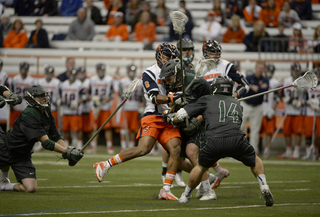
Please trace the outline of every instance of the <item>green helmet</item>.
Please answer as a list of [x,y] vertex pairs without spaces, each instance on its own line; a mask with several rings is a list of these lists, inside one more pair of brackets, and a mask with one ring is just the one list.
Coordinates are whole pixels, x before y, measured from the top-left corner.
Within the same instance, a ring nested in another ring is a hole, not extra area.
[[173,59],[168,61],[162,66],[161,71],[159,76],[163,86],[164,86],[167,91],[172,92],[176,92],[178,89],[177,85],[181,80],[182,77],[181,74],[182,73],[180,60],[178,59]]
[[[49,110],[50,112],[50,99],[48,93],[48,92],[43,86],[39,85],[33,85],[25,90],[24,95],[24,97],[26,101],[29,106],[43,110]],[[42,104],[34,98],[37,97],[38,97],[41,96],[46,97],[46,100],[44,104]]]

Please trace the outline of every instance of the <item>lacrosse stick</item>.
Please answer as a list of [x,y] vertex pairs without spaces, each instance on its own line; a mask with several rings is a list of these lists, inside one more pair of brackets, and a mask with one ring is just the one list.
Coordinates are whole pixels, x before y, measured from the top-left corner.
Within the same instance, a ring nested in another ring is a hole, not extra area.
[[[205,73],[216,67],[216,63],[214,59],[205,59],[202,57],[203,58],[199,58],[199,59],[196,63],[194,69],[195,67],[195,76],[191,82],[188,85],[185,90],[186,93],[192,86],[195,81],[204,76]],[[171,109],[170,108],[169,113],[171,113],[173,109],[174,109],[176,105],[173,105]]]
[[312,156],[313,157],[312,155],[314,155],[314,151],[315,147],[314,145],[315,135],[316,119],[316,110],[314,109],[313,123],[313,127],[312,136],[310,150],[310,156],[307,156],[307,160],[308,159]]
[[[188,21],[188,17],[183,13],[178,11],[173,11],[173,12],[169,14],[171,20],[173,25],[173,29],[179,34],[179,42],[180,48],[179,52],[179,57],[181,65],[182,75],[181,73],[182,81],[182,89],[183,101],[186,102],[185,92],[185,88],[184,81],[185,73],[183,69],[182,49],[182,34],[185,30],[185,25]],[[188,119],[186,119],[186,126],[188,126]]]
[[310,71],[307,71],[303,76],[296,79],[292,84],[277,88],[263,92],[253,95],[239,99],[239,101],[241,101],[253,98],[266,94],[277,91],[283,89],[291,87],[298,88],[298,89],[305,88],[313,89],[317,86],[318,82],[318,79],[314,72]]
[[120,103],[116,109],[108,118],[103,124],[94,134],[86,143],[81,150],[82,152],[90,143],[100,132],[103,128],[111,119],[124,104],[130,97],[135,89],[140,80],[134,80],[129,86],[123,94],[124,100]]
[[282,118],[279,124],[279,125],[273,135],[271,139],[270,144],[272,144],[280,130],[283,124],[285,119],[286,119],[287,115],[286,113]]

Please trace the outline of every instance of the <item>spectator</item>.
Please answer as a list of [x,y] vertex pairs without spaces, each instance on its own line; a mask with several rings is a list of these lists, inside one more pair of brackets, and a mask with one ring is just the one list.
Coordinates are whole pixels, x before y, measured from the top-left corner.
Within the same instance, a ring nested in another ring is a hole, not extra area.
[[77,19],[71,22],[70,27],[69,25],[68,38],[71,40],[87,41],[91,41],[95,34],[94,25],[94,24],[90,19],[86,19],[86,10],[83,8],[79,8],[77,14]]
[[249,0],[249,5],[247,6],[243,9],[243,13],[245,20],[245,24],[247,27],[251,27],[257,20],[259,20],[260,13],[262,9],[259,5],[258,7],[256,0]]
[[66,60],[66,71],[63,72],[56,77],[62,82],[68,79],[69,78],[69,74],[71,70],[75,68],[75,58],[73,57],[68,57]]
[[143,12],[142,12],[140,16],[140,20],[136,25],[134,31],[136,41],[140,42],[144,42],[145,46],[145,49],[152,49],[152,42],[154,42],[156,34],[156,25],[152,22],[150,20],[150,13],[145,11]]
[[289,0],[283,3],[283,9],[280,13],[278,18],[278,22],[281,23],[282,23],[286,26],[284,27],[292,27],[292,25],[296,22],[300,22],[300,19],[296,11],[291,9]]
[[87,18],[91,19],[95,24],[100,25],[98,24],[103,24],[102,17],[100,11],[100,9],[93,5],[93,1],[91,0],[86,0],[86,3],[87,7],[85,8],[87,16]]
[[[246,46],[246,51],[252,52],[256,52],[260,49],[258,49],[259,45],[259,41],[260,39],[265,37],[269,37],[269,35],[265,28],[264,22],[260,20],[256,22],[253,27],[253,31],[246,35],[244,38],[243,42]],[[263,41],[261,44],[261,51],[265,51],[263,52],[269,51],[269,42],[267,41]]]
[[307,42],[304,36],[303,37],[302,29],[302,25],[299,23],[294,23],[293,28],[293,34],[294,35],[290,36],[289,43],[289,52],[294,52],[305,53],[307,49]]
[[276,39],[271,41],[271,45],[270,45],[273,52],[287,52],[288,50],[288,44],[289,38],[288,36],[284,34],[285,25],[283,23],[279,23],[278,26],[278,28],[279,34],[271,37],[274,39]]
[[227,0],[226,5],[225,12],[227,20],[228,19],[229,19],[235,14],[241,16],[242,14],[237,0]]
[[179,3],[179,8],[183,8],[186,12],[186,14],[189,20],[191,20],[193,23],[193,19],[191,13],[186,7],[186,2],[183,0],[181,0]]
[[308,41],[308,47],[309,53],[320,53],[320,25],[319,25],[315,28],[314,37],[313,35],[313,40]]
[[83,7],[83,5],[82,0],[62,0],[60,8],[60,12],[61,16],[77,16],[77,13],[79,9]]
[[134,18],[134,19],[131,26],[131,30],[133,33],[134,29],[134,28],[137,22],[139,22],[140,16],[143,11],[146,11],[150,13],[151,21],[151,22],[155,23],[156,26],[157,24],[157,17],[152,11],[151,13],[150,3],[146,1],[145,1],[141,3],[141,9],[136,15]]
[[[187,23],[185,25],[185,30],[182,34],[182,38],[187,38],[192,40],[192,30],[194,26],[193,21],[188,19]],[[174,42],[179,40],[179,34],[178,34],[174,31],[172,22],[170,22],[169,27],[169,41],[174,41]],[[185,14],[186,14],[186,11],[182,8],[181,8],[177,10],[181,12]]]
[[130,0],[128,4],[127,5],[125,13],[125,16],[126,24],[131,26],[133,22],[134,18],[137,14],[140,8],[140,2],[142,1],[138,0]]
[[45,17],[50,16],[54,16],[58,14],[58,8],[56,0],[39,0],[37,6],[36,4],[36,9],[38,9],[37,13],[34,15],[38,16],[42,16]]
[[243,29],[241,28],[240,23],[240,16],[239,16],[235,14],[231,17],[232,24],[231,22],[231,26],[228,26],[228,30],[226,32],[223,36],[223,43],[242,43],[243,40],[246,34],[245,33]]
[[158,0],[158,4],[153,11],[154,13],[157,17],[157,24],[160,26],[164,26],[170,22],[169,18],[169,14],[170,12],[169,8],[167,8],[165,4],[165,0]]
[[221,24],[215,21],[215,13],[212,11],[208,11],[207,17],[207,21],[201,24],[199,28],[199,32],[198,32],[204,42],[208,40],[215,40],[219,42],[221,42]]
[[260,13],[259,20],[262,20],[268,28],[269,27],[277,27],[278,23],[278,17],[280,12],[281,12],[279,8],[276,7],[275,2],[274,0],[268,0],[267,3],[267,7],[262,9]]
[[[250,121],[250,143],[254,148],[258,156],[259,151],[258,147],[259,139],[259,133],[263,115],[263,106],[262,106],[264,95],[242,101],[241,104],[243,107],[243,120],[241,128],[244,132],[247,132],[247,122]],[[255,68],[255,73],[246,77],[250,88],[248,93],[243,97],[249,96],[269,90],[269,81],[267,78],[263,77],[263,73],[265,69],[265,62],[257,62]]]
[[117,12],[113,15],[115,16],[115,21],[106,34],[106,39],[110,41],[124,41],[128,40],[128,37],[129,33],[127,27],[123,22],[123,13],[121,12]]
[[12,25],[11,31],[8,34],[4,40],[3,45],[6,48],[24,48],[28,42],[27,33],[24,29],[24,26],[21,20],[20,19],[16,19]]
[[216,21],[222,25],[222,27],[225,23],[225,15],[221,7],[221,1],[219,0],[214,0],[213,3],[213,8],[212,10],[214,14],[215,21]]
[[124,9],[122,3],[122,1],[118,0],[112,0],[110,6],[108,8],[108,12],[106,18],[106,23],[107,25],[111,25],[114,24],[115,18],[114,20],[115,16],[114,16],[116,12],[120,12],[124,13]]
[[2,22],[1,23],[1,28],[2,30],[4,35],[7,35],[11,29],[12,25],[12,23],[10,21],[9,16],[5,15],[2,15],[1,18]]
[[311,20],[312,18],[312,6],[310,0],[293,0],[291,3],[291,8],[297,12],[301,20]]
[[34,0],[15,0],[14,7],[14,12],[16,16],[32,16],[34,12],[35,7],[34,2]]
[[45,29],[42,28],[43,24],[41,20],[39,18],[35,23],[36,28],[37,29],[32,31],[27,45],[25,46],[28,48],[50,48],[49,42],[48,39],[48,35]]

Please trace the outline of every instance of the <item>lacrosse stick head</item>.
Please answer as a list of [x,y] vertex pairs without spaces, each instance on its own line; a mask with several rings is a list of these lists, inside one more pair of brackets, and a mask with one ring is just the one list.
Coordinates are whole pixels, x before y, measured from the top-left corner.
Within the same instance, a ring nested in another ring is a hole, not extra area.
[[216,68],[217,66],[217,64],[215,60],[213,59],[206,59],[203,57],[202,57],[198,59],[198,60],[195,64],[194,68],[195,70],[195,74],[197,78],[201,77],[206,73],[212,69]]
[[315,73],[311,71],[308,71],[304,73],[304,75],[298,78],[293,82],[293,86],[296,88],[304,88],[313,89],[317,86],[318,82],[318,79]]
[[174,11],[169,14],[169,15],[173,25],[173,29],[180,34],[182,34],[185,30],[185,25],[188,21],[188,17],[183,13],[179,11]]
[[122,98],[129,99],[136,87],[140,81],[141,80],[136,80],[132,81],[132,82],[125,91],[122,96],[124,97]]

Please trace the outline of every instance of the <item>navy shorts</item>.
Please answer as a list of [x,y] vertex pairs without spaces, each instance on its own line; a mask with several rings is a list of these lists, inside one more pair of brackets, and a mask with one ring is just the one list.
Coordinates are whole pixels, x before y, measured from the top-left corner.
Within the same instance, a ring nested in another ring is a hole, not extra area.
[[256,157],[255,151],[252,145],[248,141],[244,135],[239,135],[231,137],[211,137],[207,138],[207,145],[199,151],[199,164],[205,168],[209,168],[215,164],[219,159],[227,157],[231,157],[241,162],[247,166],[251,167],[255,166],[255,155]]

